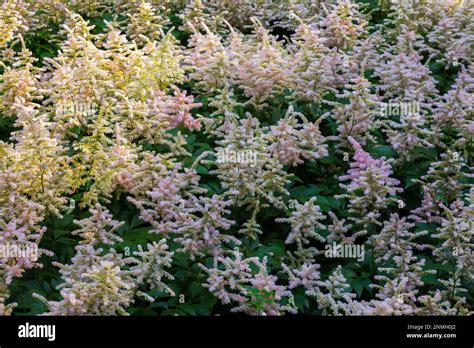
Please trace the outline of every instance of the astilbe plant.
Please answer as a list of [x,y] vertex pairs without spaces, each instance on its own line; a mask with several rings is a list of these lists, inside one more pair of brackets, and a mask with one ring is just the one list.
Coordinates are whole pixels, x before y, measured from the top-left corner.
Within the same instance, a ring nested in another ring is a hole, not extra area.
[[143,197],[135,199],[130,197],[129,200],[141,210],[140,215],[141,219],[151,224],[153,228],[151,232],[165,237],[172,238],[183,247],[178,250],[190,254],[193,259],[196,255],[203,256],[208,254],[216,256],[222,254],[222,244],[232,242],[240,245],[239,239],[222,233],[232,227],[233,221],[225,217],[231,212],[227,209],[233,203],[216,195],[209,198],[201,195],[207,190],[197,187],[199,177],[194,168],[184,169],[182,173],[178,164],[174,169],[169,171],[160,179],[156,178],[157,184]]
[[292,49],[290,77],[292,94],[295,99],[302,100],[311,100],[320,101],[325,93],[329,91],[334,91],[335,83],[335,78],[332,72],[331,62],[329,58],[330,51],[326,44],[326,39],[322,37],[320,30],[314,26],[307,24],[301,23],[296,29],[295,33],[292,37]]
[[320,276],[320,265],[315,262],[315,257],[320,253],[317,248],[308,246],[312,241],[325,242],[325,238],[316,231],[316,229],[324,229],[324,225],[319,221],[322,221],[327,217],[321,213],[320,208],[316,203],[316,199],[313,197],[302,205],[298,201],[294,201],[289,205],[293,206],[293,210],[288,218],[282,218],[276,219],[276,222],[285,223],[289,223],[291,229],[285,241],[286,244],[297,244],[297,249],[294,253],[288,252],[288,261],[283,262],[281,266],[284,272],[288,275],[289,289],[292,289],[301,286],[305,289],[305,294],[313,294],[318,287]]
[[[324,137],[320,132],[318,123],[322,122],[322,117],[315,123],[309,122],[303,114],[294,111],[294,107],[290,106],[286,113],[284,118],[279,121],[275,126],[271,126],[268,136],[272,142],[270,149],[275,157],[279,159],[281,163],[296,166],[304,162],[304,160],[313,160],[327,156],[327,147]],[[299,117],[302,122],[297,121]]]
[[4,1],[0,8],[0,48],[6,44],[14,38],[18,34],[27,31],[29,28],[28,21],[33,14],[25,5],[23,1],[12,0]]
[[334,102],[330,102],[326,101],[326,103],[334,106],[334,113],[332,117],[338,123],[338,137],[342,142],[347,141],[348,137],[351,137],[363,145],[368,140],[374,140],[369,131],[373,128],[376,116],[378,101],[377,97],[371,94],[369,81],[362,76],[351,79],[346,85],[343,94],[336,94],[337,98],[350,100],[347,104],[342,104]]
[[201,23],[205,23],[206,25],[214,30],[216,30],[221,23],[222,25],[222,17],[218,14],[210,14],[208,9],[207,4],[205,5],[202,0],[193,0],[188,2],[183,10],[179,15],[181,20],[183,24],[180,28],[180,30],[187,31],[192,31],[194,27],[198,26]]
[[163,280],[165,279],[171,281],[175,278],[168,272],[164,269],[172,266],[172,258],[174,254],[173,252],[169,251],[169,247],[166,243],[166,239],[162,239],[158,243],[154,242],[147,245],[147,250],[145,250],[139,244],[138,249],[134,254],[140,261],[138,265],[132,267],[131,269],[136,275],[136,281],[139,283],[147,283],[151,289],[156,289],[168,293],[172,296],[176,296],[174,292]]
[[[25,202],[21,205],[10,202],[10,207],[2,211],[2,218],[0,218],[0,243],[4,246],[15,246],[31,252],[25,255],[18,255],[15,257],[9,257],[9,255],[3,255],[0,258],[0,315],[7,315],[11,314],[11,310],[16,307],[16,303],[5,304],[6,300],[11,296],[8,287],[12,282],[14,278],[20,278],[26,270],[33,268],[40,268],[44,266],[38,260],[43,255],[53,256],[51,252],[41,248],[38,246],[47,228],[37,226],[42,220],[42,207],[35,205],[31,202]],[[14,201],[15,197],[11,196],[11,201]]]
[[40,69],[33,65],[38,60],[32,56],[32,52],[26,48],[23,37],[19,35],[19,42],[21,45],[21,51],[17,52],[10,48],[4,50],[4,56],[0,64],[3,68],[2,81],[0,85],[0,91],[2,92],[0,109],[5,116],[11,117],[15,117],[18,125],[28,121],[32,113],[37,107],[34,101],[42,99],[38,92],[39,86],[39,77]]
[[448,2],[442,2],[435,0],[422,0],[417,2],[395,1],[386,2],[390,10],[387,17],[384,21],[386,26],[387,36],[392,37],[398,35],[402,26],[406,27],[410,30],[421,34],[425,34],[434,29],[436,25],[441,19],[442,14],[447,12]]
[[84,136],[75,146],[76,153],[75,158],[77,165],[77,177],[79,177],[82,185],[90,185],[89,189],[84,196],[80,205],[87,205],[94,204],[100,200],[109,200],[115,185],[119,184],[125,172],[133,171],[138,156],[134,147],[126,139],[121,137],[119,127],[114,141],[107,136],[110,131],[105,120],[99,116],[94,122],[95,127],[91,136]]
[[354,42],[357,38],[365,33],[367,23],[364,17],[359,11],[359,5],[351,0],[342,0],[333,5],[323,13],[319,26],[323,28],[322,33],[327,40],[327,45],[330,47],[336,47],[340,49],[345,49],[352,46]]
[[441,155],[441,160],[431,164],[426,174],[416,181],[422,185],[423,196],[421,206],[414,209],[409,217],[416,222],[434,222],[439,223],[443,208],[449,206],[461,195],[463,191],[473,186],[463,180],[473,176],[467,172],[469,168],[467,166],[464,159],[456,152],[450,151]]
[[474,41],[474,36],[472,30],[472,24],[469,19],[473,13],[472,7],[468,6],[461,6],[449,12],[441,12],[441,17],[437,25],[427,36],[429,43],[435,47],[432,51],[432,57],[441,56],[439,60],[449,65],[457,66],[459,64],[472,63],[473,56],[472,45]]
[[[68,205],[69,201],[62,195],[71,192],[73,186],[72,179],[72,171],[68,164],[70,160],[65,154],[65,149],[56,138],[51,136],[52,132],[47,128],[48,124],[41,118],[33,118],[29,124],[16,134],[14,138],[16,142],[11,150],[10,160],[2,170],[1,174],[5,175],[4,188],[0,187],[0,196],[8,197],[13,191],[42,205],[53,213],[60,214],[60,209]],[[16,173],[15,178],[9,179],[10,173]]]
[[162,6],[158,8],[154,8],[149,2],[141,1],[136,8],[132,8],[127,14],[129,21],[127,25],[127,35],[138,43],[144,42],[143,36],[150,39],[158,39],[159,34],[163,27],[169,25],[170,22],[168,16],[169,10]]
[[73,235],[79,235],[83,240],[79,243],[88,244],[96,244],[100,243],[105,244],[112,244],[123,241],[120,237],[113,233],[124,224],[115,221],[109,211],[103,208],[100,204],[95,204],[97,205],[89,210],[91,214],[90,218],[82,220],[75,220],[74,223],[81,228],[72,232]]
[[469,310],[466,306],[464,294],[468,291],[462,285],[472,281],[474,270],[474,257],[472,253],[473,242],[472,203],[472,199],[467,206],[462,200],[457,200],[451,204],[450,208],[442,206],[444,213],[434,238],[441,240],[441,244],[433,250],[433,254],[437,259],[445,264],[451,264],[453,269],[448,279],[444,279],[440,280],[444,288],[441,292],[442,298],[450,301],[458,314],[467,314]]
[[392,214],[389,220],[384,222],[384,226],[379,235],[373,237],[374,248],[374,252],[377,262],[390,260],[387,266],[379,266],[379,274],[374,278],[382,284],[373,284],[372,287],[380,289],[380,292],[376,295],[381,301],[376,300],[372,303],[374,306],[374,314],[413,314],[417,307],[416,303],[417,299],[418,287],[424,284],[421,280],[422,276],[433,272],[424,270],[425,260],[423,259],[419,260],[414,253],[418,251],[426,249],[427,246],[419,243],[417,239],[427,234],[426,231],[414,232],[409,231],[414,227],[414,224],[407,222],[405,218],[400,219],[399,214]]
[[[285,297],[290,294],[284,285],[276,285],[277,277],[268,273],[266,259],[260,260],[256,257],[250,258],[245,258],[237,249],[233,254],[233,257],[217,257],[214,268],[209,268],[203,265],[200,265],[203,270],[208,273],[207,284],[203,285],[212,293],[224,304],[233,304],[232,312],[242,312],[252,315],[279,315],[289,311],[293,311],[292,307],[283,303]],[[218,268],[222,263],[223,269]]]
[[449,91],[445,94],[438,97],[434,104],[435,108],[432,117],[432,126],[433,131],[439,134],[438,139],[439,146],[444,146],[450,143],[449,137],[442,136],[443,132],[454,130],[460,134],[453,145],[458,149],[462,149],[466,151],[472,147],[472,132],[474,125],[472,116],[473,110],[473,105],[472,101],[474,97],[474,81],[473,66],[471,65],[469,69],[463,66],[456,80]]
[[349,291],[350,286],[342,273],[342,268],[339,266],[330,274],[327,280],[317,282],[317,287],[313,290],[306,293],[310,296],[314,296],[323,314],[338,315],[351,314],[351,304],[356,295]]
[[254,34],[248,41],[244,41],[244,50],[240,55],[239,64],[237,67],[237,84],[243,91],[246,97],[250,98],[247,103],[253,105],[257,108],[265,107],[265,101],[275,93],[282,89],[287,79],[287,62],[285,58],[285,51],[282,46],[275,36],[271,35],[256,19],[254,22]]
[[48,311],[45,315],[128,315],[125,309],[134,302],[136,296],[143,296],[146,300],[153,301],[152,297],[141,291],[140,287],[148,284],[151,289],[160,289],[174,295],[173,291],[162,281],[162,277],[169,279],[174,279],[165,269],[170,266],[172,253],[170,253],[164,239],[157,243],[148,244],[146,251],[140,245],[135,253],[136,257],[127,257],[112,248],[106,250],[96,246],[100,244],[111,244],[123,240],[114,233],[123,224],[113,219],[108,211],[97,205],[95,209],[90,210],[91,216],[75,222],[80,228],[72,232],[84,238],[82,243],[76,246],[76,253],[71,260],[70,264],[64,265],[57,262],[53,264],[59,267],[63,282],[59,287],[62,301],[49,301],[43,296],[38,294],[34,295],[48,306]]
[[69,265],[58,265],[64,282],[61,286],[60,293],[63,299],[59,301],[48,301],[40,295],[35,296],[47,304],[48,308],[46,315],[126,315],[125,308],[132,304],[137,285],[132,276],[133,272],[123,268],[135,260],[123,257],[112,249],[106,253],[101,249],[96,249],[90,244],[85,244],[76,247],[76,254]]
[[374,246],[374,252],[380,260],[387,260],[391,257],[405,250],[414,249],[422,250],[427,247],[418,243],[415,239],[427,234],[426,230],[415,233],[409,231],[416,225],[407,221],[406,218],[401,218],[397,213],[391,215],[389,220],[384,221],[384,226],[379,234],[372,237],[372,241]]
[[[400,109],[387,119],[385,131],[389,141],[396,151],[408,158],[411,151],[417,146],[434,147],[430,139],[434,135],[427,126],[426,114],[430,111],[434,96],[437,92],[435,85],[435,81],[431,75],[428,67],[422,64],[422,57],[416,49],[416,34],[404,27],[397,38],[397,43],[392,50],[381,55],[382,60],[375,68],[375,75],[381,79],[378,88],[383,95],[383,99],[389,104],[398,104]],[[408,111],[402,109],[403,104]]]
[[[221,156],[230,150],[235,156],[216,161],[217,168],[210,172],[219,178],[223,187],[227,190],[226,196],[232,198],[237,206],[245,206],[253,210],[250,220],[244,225],[240,232],[254,236],[261,231],[256,221],[256,217],[259,211],[270,204],[280,208],[286,208],[281,196],[288,194],[285,186],[287,182],[287,175],[283,170],[283,166],[279,160],[272,156],[271,150],[268,146],[269,142],[265,133],[258,120],[248,113],[246,118],[240,119],[238,125],[236,121],[226,120],[220,129],[223,138],[216,141],[216,155]],[[249,154],[247,160],[239,163],[236,158],[236,154]]]
[[203,26],[206,32],[204,34],[198,31],[194,28],[194,32],[188,43],[188,48],[184,62],[187,70],[189,71],[188,78],[193,81],[196,81],[195,88],[203,93],[212,93],[216,91],[221,90],[234,82],[235,78],[235,70],[237,66],[236,56],[232,56],[228,46],[221,42],[221,37],[211,32],[209,28],[204,23],[200,23],[199,26]]
[[384,158],[374,159],[370,154],[363,150],[360,144],[351,137],[347,138],[355,150],[354,156],[347,174],[339,177],[340,182],[349,181],[348,183],[342,183],[339,185],[348,192],[338,197],[348,198],[348,211],[350,215],[349,219],[366,229],[369,224],[381,224],[378,220],[382,212],[391,204],[399,202],[395,195],[403,190],[398,187],[399,181],[391,177],[392,171],[389,161]]
[[313,238],[324,241],[324,239],[315,231],[316,227],[323,228],[323,226],[319,221],[325,219],[325,216],[320,212],[320,208],[315,202],[316,199],[314,197],[304,204],[300,204],[297,200],[293,202],[294,209],[291,213],[290,217],[277,219],[276,221],[289,223],[291,227],[291,231],[285,241],[288,244],[296,243],[301,247],[305,244],[309,244],[309,238]]

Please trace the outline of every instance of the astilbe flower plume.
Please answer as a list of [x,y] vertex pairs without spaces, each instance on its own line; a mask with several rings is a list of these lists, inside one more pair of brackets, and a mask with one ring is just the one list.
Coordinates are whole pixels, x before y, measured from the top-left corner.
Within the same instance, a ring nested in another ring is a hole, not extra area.
[[236,73],[238,85],[249,99],[246,103],[261,109],[267,105],[265,101],[275,93],[281,90],[288,78],[287,67],[287,62],[285,58],[285,51],[282,46],[275,36],[271,35],[268,30],[261,25],[258,21],[255,21],[254,36],[248,41],[243,42],[246,47],[244,52],[240,54],[240,58]]
[[449,208],[441,204],[444,211],[440,221],[439,227],[433,237],[442,242],[432,251],[437,260],[445,264],[452,265],[453,269],[448,278],[439,280],[444,287],[440,293],[442,299],[450,301],[458,314],[465,314],[469,313],[469,309],[466,305],[465,295],[468,291],[465,287],[468,283],[472,281],[474,272],[474,255],[472,251],[474,246],[473,235],[474,229],[472,219],[473,212],[472,195],[472,190],[468,204],[466,204],[460,199],[453,202]]
[[448,137],[442,137],[442,131],[454,129],[459,133],[459,137],[457,137],[454,146],[461,149],[467,149],[472,141],[471,137],[474,129],[474,120],[472,119],[474,94],[474,68],[471,64],[470,69],[462,66],[459,74],[449,91],[445,95],[440,95],[434,103],[435,108],[432,117],[432,128],[435,133],[439,134],[437,143],[441,146],[450,141]]
[[[322,118],[313,123],[308,121],[304,115],[294,111],[293,106],[289,106],[284,118],[279,121],[275,126],[270,126],[270,130],[268,136],[271,142],[270,149],[273,155],[280,160],[283,164],[287,164],[295,166],[304,163],[304,159],[309,160],[314,160],[328,155],[327,147],[324,136],[320,132],[318,124],[321,122]],[[298,120],[298,116],[302,120],[301,124]]]
[[133,7],[127,14],[129,22],[127,26],[127,35],[137,43],[146,42],[141,36],[144,36],[150,39],[158,39],[159,34],[163,27],[169,25],[170,22],[168,18],[169,10],[162,6],[156,7],[152,6],[148,1],[141,0],[137,7]]
[[372,237],[376,262],[380,262],[379,271],[375,278],[380,284],[372,284],[371,287],[380,290],[376,295],[379,300],[372,300],[370,305],[374,306],[374,310],[369,310],[369,314],[386,314],[391,315],[410,314],[414,314],[418,305],[417,300],[418,287],[424,284],[421,279],[422,276],[432,273],[432,271],[424,270],[425,260],[417,258],[414,253],[426,249],[427,245],[421,244],[417,239],[427,234],[426,231],[414,232],[410,231],[415,225],[406,221],[406,218],[401,218],[396,214],[392,214],[389,220],[384,222],[384,226],[380,234]]
[[31,116],[38,107],[34,102],[41,99],[42,97],[38,90],[39,84],[40,69],[33,65],[38,60],[32,56],[32,52],[27,49],[22,36],[20,34],[19,41],[21,45],[21,50],[17,52],[10,48],[3,51],[4,57],[0,63],[3,68],[3,73],[1,77],[0,90],[2,94],[0,98],[0,109],[7,117],[16,117],[16,125],[21,125],[30,121]]
[[[68,164],[71,160],[65,155],[66,150],[59,140],[53,136],[54,132],[50,131],[51,125],[44,116],[32,117],[28,123],[24,124],[22,129],[13,134],[14,147],[10,147],[9,161],[5,163],[5,168],[0,167],[0,175],[5,176],[4,187],[0,183],[0,202],[3,195],[8,196],[12,191],[42,205],[51,212],[59,216],[61,210],[69,206],[70,201],[64,196],[73,190],[74,184],[72,179],[73,171]],[[14,172],[16,178],[7,178]]]
[[305,244],[310,244],[309,238],[313,238],[320,241],[324,241],[324,238],[317,233],[315,229],[324,227],[319,221],[325,219],[325,215],[322,214],[319,207],[315,202],[316,198],[314,197],[302,204],[297,201],[293,201],[294,210],[293,210],[288,218],[280,218],[275,220],[278,222],[290,223],[291,231],[285,241],[288,244],[296,243],[301,247]]
[[124,258],[113,249],[106,253],[101,249],[96,249],[89,243],[75,247],[77,252],[69,265],[55,264],[60,267],[60,272],[64,282],[60,287],[61,301],[49,301],[41,295],[34,295],[48,306],[48,311],[44,315],[127,315],[126,309],[133,301],[137,286],[131,270],[125,270],[126,266],[136,261],[131,258]]
[[347,234],[352,230],[352,225],[347,223],[347,219],[339,219],[334,212],[329,211],[328,214],[331,219],[332,219],[332,223],[326,226],[326,228],[330,234],[326,237],[328,242],[340,242],[344,244],[353,244],[356,238],[362,234],[356,233],[352,235]]
[[[232,312],[243,312],[250,315],[279,315],[289,311],[290,312],[294,311],[291,307],[283,303],[283,298],[292,294],[284,286],[276,284],[277,277],[268,273],[266,257],[260,261],[258,257],[245,258],[238,250],[234,250],[233,257],[219,257],[215,259],[215,267],[209,268],[201,264],[199,265],[208,275],[207,281],[204,285],[212,293],[224,304],[233,304]],[[223,265],[223,269],[220,269],[219,265]],[[256,271],[252,269],[256,267]],[[262,298],[265,300],[258,300]]]
[[423,194],[421,204],[418,208],[413,209],[409,217],[414,221],[419,223],[428,222],[432,222],[439,223],[444,209],[443,207],[449,207],[457,198],[461,196],[462,192],[473,186],[463,181],[473,176],[470,173],[465,159],[456,152],[449,151],[440,155],[440,161],[432,162],[426,174],[419,179],[415,181],[421,185]]
[[354,42],[357,38],[365,33],[367,22],[359,11],[359,5],[351,0],[342,0],[331,6],[331,8],[323,11],[323,15],[319,25],[322,29],[322,33],[327,40],[327,45],[330,47],[336,47],[342,49],[352,46]]
[[198,186],[199,177],[194,168],[186,169],[181,172],[178,164],[172,171],[167,171],[161,179],[156,178],[156,185],[146,192],[145,197],[135,198],[129,197],[129,201],[140,209],[140,218],[151,224],[152,228],[151,232],[167,238],[171,238],[183,247],[178,250],[188,253],[192,257],[210,255],[222,255],[222,244],[231,242],[237,244],[241,242],[232,236],[221,233],[230,228],[234,222],[226,217],[230,212],[227,208],[233,203],[216,195],[209,198],[201,195],[207,191]]
[[[107,123],[104,118],[98,117],[93,123],[92,134],[85,136],[75,144],[76,155],[74,156],[77,164],[76,177],[80,184],[90,184],[89,190],[85,193],[81,203],[82,206],[93,205],[101,200],[107,202],[112,198],[112,193],[115,187],[120,184],[126,172],[132,172],[136,167],[137,156],[137,148],[126,139],[122,137],[120,128],[116,126],[115,139],[111,139],[107,136],[111,131]],[[122,181],[122,187],[126,184]]]
[[342,267],[338,266],[329,276],[327,280],[321,281],[317,281],[317,287],[315,287],[313,291],[308,291],[307,294],[315,297],[319,307],[324,314],[338,315],[351,314],[351,304],[356,295],[350,292],[350,286],[347,281],[342,272]]
[[426,249],[426,245],[419,244],[415,239],[427,234],[427,231],[413,232],[409,231],[414,228],[415,224],[408,222],[405,217],[401,218],[397,213],[391,215],[389,220],[384,221],[384,226],[379,234],[372,236],[371,240],[374,247],[374,252],[378,260],[387,260],[394,255],[396,255],[404,250],[413,249],[421,250]]
[[6,0],[0,7],[0,48],[6,44],[10,41],[19,33],[26,32],[29,28],[29,22],[28,24],[29,17],[33,17],[33,12],[27,7],[23,1],[13,0]]
[[296,268],[291,268],[287,264],[282,264],[282,268],[288,276],[289,280],[288,288],[291,289],[301,286],[305,289],[305,293],[308,295],[314,294],[319,285],[320,275],[320,264],[303,263],[300,267]]
[[409,152],[417,146],[434,147],[430,139],[434,135],[427,126],[426,114],[430,111],[434,96],[437,92],[435,81],[431,75],[428,67],[422,63],[423,58],[416,48],[416,35],[405,27],[398,37],[398,44],[381,55],[381,61],[375,68],[375,75],[381,79],[377,88],[383,95],[383,99],[389,103],[409,106],[417,111],[405,112],[390,116],[385,123],[388,139],[392,146],[401,154],[409,158]]
[[166,239],[163,239],[158,242],[148,243],[146,251],[140,244],[138,247],[138,251],[133,254],[141,261],[138,265],[132,267],[131,269],[136,275],[136,281],[139,283],[145,283],[149,285],[151,289],[157,289],[168,293],[172,296],[176,296],[174,292],[169,286],[164,283],[163,279],[174,280],[174,278],[170,273],[165,270],[165,268],[171,267],[172,262],[173,252],[169,251],[169,247],[166,242]]
[[363,150],[359,143],[351,137],[347,138],[355,150],[354,156],[347,174],[339,177],[340,182],[349,181],[349,183],[342,183],[339,185],[348,192],[337,197],[349,199],[348,210],[350,215],[349,219],[365,228],[369,223],[380,224],[378,220],[381,211],[386,208],[392,203],[398,202],[396,194],[403,190],[397,187],[400,181],[391,177],[392,171],[389,161],[382,157],[378,159],[374,159],[370,154]]
[[350,136],[361,144],[365,144],[369,140],[373,139],[370,132],[375,120],[375,108],[378,103],[377,97],[370,93],[370,82],[364,76],[360,76],[350,80],[342,94],[336,94],[337,98],[346,99],[350,101],[346,104],[342,104],[335,102],[324,102],[334,106],[332,117],[338,124],[338,139],[345,142]]
[[320,101],[325,93],[334,90],[335,84],[334,77],[332,73],[331,64],[329,57],[330,51],[325,45],[326,39],[322,37],[321,32],[314,26],[302,23],[297,27],[292,39],[292,54],[290,57],[290,84],[292,91],[292,97],[298,100],[311,100]]
[[253,236],[261,230],[256,221],[256,216],[261,209],[271,204],[277,207],[286,208],[281,196],[289,194],[285,186],[287,182],[287,174],[283,170],[283,166],[277,158],[273,157],[268,144],[269,142],[265,133],[265,129],[261,127],[258,120],[248,113],[246,118],[241,119],[238,123],[227,119],[220,128],[222,138],[216,141],[217,146],[215,150],[217,157],[221,154],[231,151],[237,154],[250,154],[251,158],[243,163],[239,163],[231,158],[216,161],[217,168],[209,173],[217,175],[226,191],[225,196],[233,198],[237,206],[245,206],[253,210],[252,217],[242,228],[241,232]]
[[73,235],[78,235],[83,239],[80,243],[93,245],[99,243],[112,245],[113,243],[124,241],[120,237],[115,234],[116,230],[120,228],[125,223],[115,221],[109,211],[97,203],[94,208],[89,209],[91,216],[88,218],[81,220],[75,220],[74,222],[79,228],[72,232]]
[[210,28],[216,30],[222,25],[222,21],[223,17],[222,14],[216,13],[211,14],[208,7],[207,2],[205,5],[202,0],[190,0],[186,5],[183,11],[178,15],[182,21],[183,25],[179,28],[180,30],[192,32],[194,28],[198,27],[202,23],[206,24]]
[[186,68],[189,72],[188,79],[196,81],[195,88],[203,92],[211,94],[233,84],[235,79],[236,59],[229,52],[229,47],[225,46],[221,41],[221,37],[213,33],[202,23],[206,32],[203,34],[195,29],[188,43],[188,48],[184,62]]
[[[6,315],[10,314],[12,309],[16,307],[16,303],[11,303],[5,306],[5,302],[10,296],[8,287],[12,282],[14,278],[20,278],[26,270],[34,268],[41,268],[44,266],[39,262],[39,258],[43,255],[52,256],[52,253],[38,246],[43,236],[46,231],[45,227],[37,227],[36,224],[42,219],[34,213],[35,207],[30,203],[30,207],[32,211],[28,212],[26,207],[19,205],[16,207],[25,209],[21,211],[8,212],[0,218],[0,242],[3,247],[15,246],[19,251],[21,249],[29,252],[13,257],[7,254],[1,255],[0,260],[0,315]],[[24,220],[25,216],[29,219],[30,223]],[[18,214],[17,218],[13,217]]]

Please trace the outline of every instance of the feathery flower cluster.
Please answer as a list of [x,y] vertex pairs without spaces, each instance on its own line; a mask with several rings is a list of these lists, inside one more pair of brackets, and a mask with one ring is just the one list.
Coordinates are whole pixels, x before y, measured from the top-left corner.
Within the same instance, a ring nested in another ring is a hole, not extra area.
[[171,267],[174,253],[169,251],[169,247],[166,243],[166,239],[162,239],[158,243],[154,242],[146,246],[148,250],[144,250],[139,244],[138,251],[134,254],[140,258],[140,263],[130,269],[136,274],[137,279],[135,280],[139,283],[145,282],[150,285],[150,289],[157,289],[168,293],[172,296],[176,296],[173,290],[163,282],[163,279],[174,280],[174,277],[168,272],[163,269]]
[[[284,286],[276,284],[277,277],[269,274],[267,270],[267,262],[265,258],[261,261],[257,257],[249,258],[245,258],[237,249],[233,254],[234,258],[228,257],[220,257],[216,259],[217,263],[214,268],[208,268],[203,265],[200,265],[203,270],[208,273],[207,284],[203,285],[212,293],[224,304],[230,304],[234,303],[235,307],[230,310],[233,312],[243,312],[250,315],[280,315],[287,311],[291,312],[294,311],[290,306],[282,303],[284,299],[289,293]],[[224,270],[218,268],[219,263],[223,264]],[[258,270],[252,271],[252,265]]]
[[320,235],[315,232],[315,227],[324,228],[324,226],[317,220],[324,220],[325,216],[320,212],[320,208],[315,203],[315,196],[304,204],[300,204],[298,201],[294,201],[294,209],[289,218],[284,218],[276,219],[277,222],[286,222],[291,224],[291,231],[284,243],[290,244],[296,242],[301,248],[303,244],[309,244],[310,242],[308,238],[313,237],[319,240],[324,240]]
[[398,187],[400,181],[391,177],[392,171],[389,161],[382,157],[378,159],[374,159],[370,154],[363,150],[360,144],[351,137],[347,138],[355,150],[354,156],[347,174],[339,177],[340,182],[349,181],[349,183],[341,183],[340,186],[348,191],[346,193],[337,197],[349,199],[348,211],[351,215],[349,219],[360,225],[365,226],[371,223],[376,224],[380,224],[379,218],[382,210],[386,209],[390,203],[399,203],[395,195],[403,190]]
[[142,220],[148,222],[152,227],[151,232],[170,238],[172,233],[175,241],[183,246],[178,251],[189,253],[193,258],[197,255],[202,256],[210,254],[216,256],[222,253],[221,244],[232,242],[240,245],[239,240],[232,236],[220,233],[232,227],[233,221],[224,217],[231,212],[226,208],[233,203],[216,195],[209,198],[201,195],[207,190],[198,187],[199,177],[194,169],[185,169],[182,173],[178,164],[173,170],[165,173],[163,177],[155,179],[156,185],[146,192],[146,196],[141,198],[129,198],[130,202],[140,209],[140,216]]
[[81,227],[70,234],[74,235],[78,235],[83,239],[80,244],[96,244],[100,243],[105,244],[113,244],[124,240],[115,234],[115,231],[120,228],[123,224],[113,220],[113,217],[108,210],[104,210],[100,204],[96,204],[95,209],[92,208],[88,211],[91,213],[91,217],[87,219],[74,221],[75,225]]
[[60,272],[64,282],[59,287],[63,301],[50,301],[38,294],[34,294],[37,298],[46,304],[49,310],[46,315],[128,315],[126,308],[135,301],[135,296],[142,296],[146,299],[153,302],[153,298],[140,290],[140,286],[147,284],[153,289],[163,290],[173,296],[175,295],[172,289],[162,282],[162,278],[175,279],[164,269],[171,266],[171,258],[173,253],[168,251],[169,247],[164,239],[159,242],[149,243],[146,250],[139,244],[138,249],[134,254],[139,258],[125,256],[114,249],[105,250],[96,246],[100,244],[111,244],[122,241],[120,237],[113,233],[124,224],[113,219],[108,211],[98,204],[94,209],[90,209],[91,216],[82,220],[73,222],[80,227],[71,234],[78,234],[85,239],[76,246],[76,254],[68,265],[52,263],[60,268]]
[[372,140],[370,130],[373,126],[375,119],[375,107],[378,105],[377,98],[370,93],[370,84],[368,80],[360,75],[354,79],[351,79],[345,87],[344,93],[336,95],[340,99],[348,99],[350,103],[342,104],[331,102],[326,102],[335,106],[333,118],[338,124],[338,129],[339,137],[341,141],[347,141],[348,137],[351,137],[360,143],[365,144],[367,140]]
[[0,10],[0,47],[3,47],[17,35],[23,32],[25,32],[29,29],[28,22],[29,17],[33,15],[33,14],[25,5],[24,1],[11,0],[7,0],[1,5]]
[[246,118],[240,119],[237,123],[228,118],[220,128],[222,138],[216,141],[216,154],[227,149],[237,152],[247,152],[256,154],[256,166],[249,163],[237,164],[225,161],[221,162],[217,161],[217,169],[210,172],[216,174],[221,181],[221,185],[227,190],[227,195],[235,198],[239,206],[249,205],[257,211],[260,207],[264,207],[268,202],[278,207],[284,207],[284,203],[278,195],[286,194],[287,173],[283,169],[283,164],[272,155],[272,150],[269,146],[269,137],[265,128],[261,127],[259,120],[247,113]]
[[[317,123],[322,122],[322,117],[315,123],[310,122],[300,113],[295,112],[291,105],[284,118],[279,121],[275,126],[271,126],[269,136],[273,142],[270,146],[273,156],[277,157],[281,163],[296,166],[304,162],[303,159],[316,159],[324,157],[328,155],[327,147],[324,143],[325,140],[320,131]],[[303,124],[298,123],[297,117],[302,118]]]
[[124,258],[112,249],[104,254],[103,249],[96,249],[90,244],[85,244],[76,247],[77,254],[71,259],[72,263],[68,265],[60,265],[60,272],[64,282],[61,286],[62,301],[48,301],[40,295],[35,296],[46,303],[49,310],[46,315],[126,315],[125,308],[129,306],[133,301],[136,285],[135,281],[130,270],[126,271],[124,267],[135,260]]

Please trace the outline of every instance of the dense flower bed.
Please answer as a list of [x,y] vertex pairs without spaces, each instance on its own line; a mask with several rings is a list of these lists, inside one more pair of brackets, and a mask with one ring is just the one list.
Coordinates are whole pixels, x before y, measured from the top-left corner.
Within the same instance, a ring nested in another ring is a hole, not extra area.
[[240,312],[252,315],[275,315],[294,313],[321,315],[464,315],[472,313],[473,295],[474,176],[472,171],[474,142],[474,6],[470,0],[290,1],[235,0],[193,1],[73,1],[5,0],[0,10],[0,314],[95,315],[210,315]]

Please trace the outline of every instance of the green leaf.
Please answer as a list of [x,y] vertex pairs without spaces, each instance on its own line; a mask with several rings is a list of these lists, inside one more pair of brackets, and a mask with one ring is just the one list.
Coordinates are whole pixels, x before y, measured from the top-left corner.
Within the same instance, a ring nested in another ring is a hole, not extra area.
[[340,160],[336,157],[337,156],[332,155],[328,156],[318,159],[322,164],[327,165],[335,163],[336,163]]
[[132,229],[138,226],[145,224],[145,222],[140,219],[139,214],[137,214],[133,216],[131,221],[130,224],[130,229]]
[[314,185],[309,185],[311,186],[299,186],[295,187],[290,190],[292,197],[300,198],[305,197],[311,197],[315,195],[316,193],[320,192],[320,189]]
[[208,169],[204,166],[199,164],[196,166],[196,170],[199,174],[203,175],[208,174]]
[[305,308],[309,308],[309,301],[307,297],[303,295],[299,294],[294,294],[294,300],[296,307],[300,308],[301,309]]
[[67,230],[63,230],[55,229],[57,230],[53,230],[53,234],[56,238],[60,238],[59,237],[70,233],[71,232]]
[[203,292],[204,290],[204,289],[201,284],[202,283],[196,282],[192,282],[190,288],[190,292],[192,296],[195,296]]
[[196,312],[193,306],[189,304],[180,304],[177,308],[187,314],[194,315],[196,315]]
[[432,265],[432,269],[444,271],[449,272],[453,272],[453,266],[449,264],[435,263]]
[[166,302],[155,302],[150,305],[150,308],[161,308],[168,309],[168,303]]
[[55,241],[58,243],[66,245],[73,245],[77,244],[77,241],[74,239],[66,237],[61,237]]
[[439,281],[435,274],[426,274],[422,276],[421,279],[425,284],[430,285],[438,285],[439,283]]
[[387,158],[392,158],[396,156],[397,154],[395,150],[390,146],[386,145],[382,146],[378,146],[372,149],[371,154],[378,158],[383,156]]
[[364,284],[360,280],[356,280],[354,283],[354,289],[359,297],[360,297],[364,288]]
[[295,175],[290,175],[288,179],[292,181],[298,182],[300,183],[304,183],[304,181],[299,178],[299,177]]

